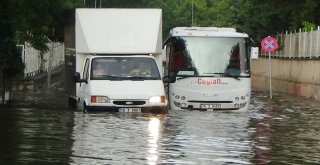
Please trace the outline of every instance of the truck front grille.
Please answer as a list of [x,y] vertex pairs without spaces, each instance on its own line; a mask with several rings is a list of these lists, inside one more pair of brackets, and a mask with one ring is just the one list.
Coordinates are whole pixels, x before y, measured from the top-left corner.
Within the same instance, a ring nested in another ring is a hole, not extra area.
[[147,102],[143,101],[132,101],[129,100],[125,101],[113,101],[114,104],[119,105],[143,105]]

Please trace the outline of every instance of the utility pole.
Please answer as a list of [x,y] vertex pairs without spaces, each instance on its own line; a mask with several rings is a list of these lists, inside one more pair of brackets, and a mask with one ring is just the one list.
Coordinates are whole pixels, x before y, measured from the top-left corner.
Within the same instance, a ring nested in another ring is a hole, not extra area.
[[194,0],[192,0],[192,25],[190,26],[193,26],[193,21],[194,17],[193,19],[194,15]]

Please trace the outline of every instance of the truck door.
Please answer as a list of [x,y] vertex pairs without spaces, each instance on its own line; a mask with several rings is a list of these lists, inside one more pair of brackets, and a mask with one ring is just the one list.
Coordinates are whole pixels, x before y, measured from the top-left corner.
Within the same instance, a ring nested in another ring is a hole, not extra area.
[[[87,99],[89,97],[90,93],[90,87],[89,89],[90,85],[89,74],[89,69],[90,59],[86,59],[83,70],[83,74],[82,75],[83,79],[87,79],[87,83],[82,83],[81,82],[79,91],[80,101],[79,103],[80,105],[81,108],[84,104],[85,99]],[[88,104],[87,102],[86,104]]]

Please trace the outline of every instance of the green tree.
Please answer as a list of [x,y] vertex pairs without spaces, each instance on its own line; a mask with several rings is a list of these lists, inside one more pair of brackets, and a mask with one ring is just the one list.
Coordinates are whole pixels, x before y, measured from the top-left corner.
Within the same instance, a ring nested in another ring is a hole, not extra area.
[[18,50],[14,41],[12,40],[7,39],[0,44],[0,60],[1,68],[3,72],[3,74],[8,75],[5,77],[13,77],[23,71],[24,66],[22,62],[21,54]]
[[237,12],[239,12],[239,10],[237,10],[236,6],[233,5],[230,1],[231,0],[218,0],[220,1],[215,1],[211,7],[209,12],[211,17],[211,26],[224,27],[232,27],[236,28],[236,20]]
[[[205,26],[228,27],[236,27],[236,18],[237,20],[239,10],[234,5],[231,0],[174,0],[176,1],[168,0],[155,0],[149,1],[145,4],[149,7],[159,7],[163,9],[163,22],[164,36],[166,36],[171,28],[179,26],[184,26],[188,27],[193,26]],[[193,21],[192,18],[192,4],[193,6]]]
[[27,0],[16,0],[15,6],[19,9],[17,12],[17,17],[15,18],[15,22],[17,29],[16,37],[20,40],[29,42],[32,46],[38,50],[43,51],[47,51],[48,47],[45,45],[50,41],[63,41],[64,19],[64,15],[65,11],[76,6],[76,1],[54,0],[43,0],[39,1]]
[[[276,0],[84,0],[43,0],[39,1],[29,0],[5,0],[0,2],[0,29],[0,40],[4,41],[9,37],[11,42],[14,35],[15,40],[21,42],[28,41],[32,46],[41,51],[47,51],[46,43],[50,40],[55,41],[63,41],[64,35],[64,15],[67,10],[73,10],[77,7],[83,7],[122,8],[162,8],[163,12],[163,35],[167,36],[171,28],[179,26],[193,26],[204,26],[229,27],[234,27],[241,31],[245,32],[257,40],[261,39],[267,35],[277,34],[286,30],[292,30],[305,27],[304,21],[316,25],[320,25],[320,12],[318,12],[320,5],[320,0],[284,0],[280,1]],[[192,4],[193,6],[193,18],[192,15]]]
[[268,35],[273,35],[289,30],[293,31],[303,27],[303,21],[307,21],[316,24],[320,25],[320,15],[318,11],[320,5],[320,1],[316,0],[284,0],[280,1],[274,0],[239,0],[237,3],[240,9],[239,15],[236,23],[239,29],[248,33],[252,36],[259,40]]
[[23,70],[23,66],[20,54],[17,49],[15,43],[12,39],[16,30],[13,19],[15,17],[15,13],[10,12],[14,10],[14,2],[12,1],[1,1],[0,4],[0,29],[1,27],[0,34],[0,70],[2,73],[2,75],[10,76],[14,76],[16,75]]

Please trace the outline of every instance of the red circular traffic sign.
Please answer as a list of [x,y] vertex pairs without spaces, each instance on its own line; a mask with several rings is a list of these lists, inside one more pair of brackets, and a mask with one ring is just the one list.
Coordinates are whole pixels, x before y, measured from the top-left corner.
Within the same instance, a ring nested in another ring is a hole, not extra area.
[[278,43],[276,39],[272,37],[268,36],[269,37],[265,37],[261,42],[261,46],[264,51],[269,52],[274,52],[278,47]]

